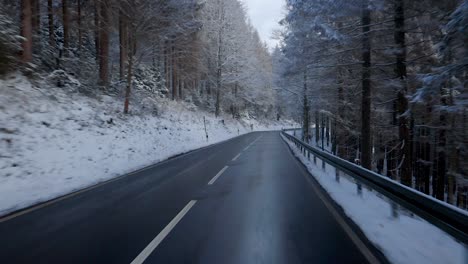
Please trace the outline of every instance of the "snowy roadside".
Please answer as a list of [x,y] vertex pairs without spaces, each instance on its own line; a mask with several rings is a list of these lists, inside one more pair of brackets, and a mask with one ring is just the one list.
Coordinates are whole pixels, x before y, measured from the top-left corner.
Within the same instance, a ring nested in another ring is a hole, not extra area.
[[446,233],[424,220],[401,208],[396,209],[399,214],[395,217],[391,202],[382,195],[364,187],[361,194],[356,193],[356,184],[353,178],[339,171],[339,180],[337,180],[335,168],[327,164],[323,169],[321,160],[317,160],[317,164],[303,156],[293,143],[285,139],[293,152],[306,167],[313,176],[328,193],[343,209],[346,215],[352,219],[361,229],[369,240],[377,246],[391,263],[448,263],[466,263],[467,254],[465,246]]
[[[228,139],[251,131],[251,123],[255,130],[277,130],[289,123],[261,124],[255,120],[239,121],[225,116],[217,119],[211,114],[199,111],[191,104],[162,99],[158,101],[158,115],[151,114],[147,109],[127,115],[121,114],[122,102],[112,97],[102,95],[98,98],[90,98],[75,92],[71,92],[45,85],[40,88],[33,85],[25,78],[19,75],[0,82],[0,215],[4,215],[16,210],[66,194],[133,171],[166,159],[172,156]],[[208,142],[205,135],[204,116],[206,120],[206,127],[209,137]]]

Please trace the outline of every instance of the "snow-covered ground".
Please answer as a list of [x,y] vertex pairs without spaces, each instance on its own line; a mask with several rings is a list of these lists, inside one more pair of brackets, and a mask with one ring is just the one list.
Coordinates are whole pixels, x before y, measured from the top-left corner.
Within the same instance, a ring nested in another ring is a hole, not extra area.
[[[113,97],[100,95],[95,98],[88,97],[74,91],[52,87],[43,79],[33,85],[27,78],[17,74],[0,81],[0,215],[83,188],[164,160],[174,155],[228,139],[251,131],[251,123],[254,130],[275,130],[285,126],[292,126],[288,122],[263,124],[253,120],[237,120],[224,116],[216,119],[212,114],[198,110],[193,104],[158,98],[145,98],[146,101],[131,106],[132,112],[128,115],[122,114],[123,100],[117,100]],[[209,138],[207,142],[204,126],[204,116]]]
[[392,263],[425,264],[435,263],[456,264],[466,264],[468,260],[468,247],[458,242],[448,234],[408,211],[394,206],[390,200],[375,191],[369,189],[364,186],[361,194],[358,194],[355,179],[339,171],[339,180],[336,179],[336,169],[326,163],[323,169],[321,160],[317,159],[317,164],[303,156],[293,143],[286,141],[295,154],[319,183],[343,209],[347,216],[351,218],[362,230],[370,241],[376,245]]

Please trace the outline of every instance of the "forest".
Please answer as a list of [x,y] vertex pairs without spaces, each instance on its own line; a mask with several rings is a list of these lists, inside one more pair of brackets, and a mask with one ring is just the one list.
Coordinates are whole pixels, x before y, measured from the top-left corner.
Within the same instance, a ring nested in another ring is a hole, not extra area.
[[272,58],[268,47],[250,21],[245,3],[237,0],[28,0],[0,0],[0,194],[0,215],[86,187],[196,149],[221,142],[253,131],[272,130],[297,126],[278,109],[278,91],[274,85]]
[[0,263],[368,263],[449,264],[468,263],[468,0],[0,0]]
[[283,45],[273,51],[275,82],[282,88],[282,107],[294,104],[299,107],[288,109],[301,119],[304,140],[343,158],[387,176],[417,190],[462,208],[467,208],[468,181],[467,79],[468,69],[468,1],[450,0],[445,1],[369,0],[341,0],[329,1],[287,0],[287,15],[281,22],[284,28],[279,34],[283,37]]
[[1,74],[21,66],[24,72],[49,73],[54,71],[58,75],[70,75],[80,81],[84,86],[93,90],[97,87],[107,93],[115,93],[124,97],[124,113],[130,112],[132,89],[136,86],[175,100],[189,100],[200,106],[215,112],[217,117],[223,111],[235,117],[249,113],[264,117],[270,114],[274,117],[274,91],[272,87],[272,74],[271,59],[267,47],[260,39],[257,32],[248,21],[244,5],[240,1],[150,0],[130,0],[126,1],[108,0],[38,0],[12,1],[4,0],[1,7],[2,53]]
[[[160,99],[191,104],[194,108],[214,115],[225,126],[224,114],[235,120],[274,120],[293,119],[302,126],[302,139],[334,154],[460,208],[468,208],[468,131],[467,126],[468,0],[424,0],[420,1],[398,0],[287,0],[280,29],[272,33],[280,45],[271,49],[261,38],[249,20],[244,2],[237,0],[20,0],[16,1],[0,0],[0,75],[5,76],[18,71],[31,80],[44,80],[50,85],[61,87],[91,98],[109,96],[118,101],[123,115],[138,115],[144,108],[156,116],[163,108]],[[166,106],[165,112],[177,113],[175,109]],[[113,125],[114,118],[104,120]],[[203,119],[206,138],[208,133]]]

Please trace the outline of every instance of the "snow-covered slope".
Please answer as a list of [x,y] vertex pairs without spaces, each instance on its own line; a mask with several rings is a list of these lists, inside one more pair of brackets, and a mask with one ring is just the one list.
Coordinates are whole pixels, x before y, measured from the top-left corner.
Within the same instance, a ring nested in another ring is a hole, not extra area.
[[[212,114],[200,111],[191,104],[153,97],[147,98],[135,105],[131,105],[132,112],[128,115],[122,114],[123,100],[105,95],[90,97],[65,89],[52,87],[45,81],[39,81],[34,85],[23,76],[17,74],[0,81],[0,215],[83,188],[163,160],[174,155],[234,137],[251,131],[251,123],[254,130],[280,129],[288,123],[261,124],[255,120],[246,120],[240,121],[226,117],[215,118]],[[206,117],[207,141],[204,126],[204,117]]]

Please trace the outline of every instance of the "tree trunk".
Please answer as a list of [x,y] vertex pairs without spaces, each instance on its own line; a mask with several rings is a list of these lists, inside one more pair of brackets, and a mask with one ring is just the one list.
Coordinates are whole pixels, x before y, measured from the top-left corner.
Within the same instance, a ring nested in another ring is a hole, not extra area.
[[411,159],[411,148],[410,131],[408,121],[408,102],[405,91],[399,91],[397,95],[398,106],[398,110],[399,116],[398,115],[399,131],[399,163],[401,182],[407,186],[411,186],[412,182]]
[[383,174],[383,172],[385,160],[386,149],[383,141],[383,137],[381,133],[379,133],[378,136],[378,146],[375,147],[378,153],[377,154],[377,173],[379,174]]
[[422,127],[419,127],[414,130],[417,140],[415,139],[412,141],[414,145],[415,150],[412,154],[412,157],[415,161],[413,165],[414,170],[413,177],[415,182],[415,186],[414,188],[419,191],[424,192],[424,178],[422,172],[423,165],[422,162],[423,158],[422,157],[423,149],[424,143],[423,145],[423,140],[424,136]]
[[[448,164],[448,169],[447,176],[448,180],[447,193],[448,191],[447,198],[447,202],[451,204],[455,204],[455,198],[454,194],[455,194],[456,179],[457,171],[459,167],[459,160],[458,158],[460,153],[457,149],[456,144],[454,140],[454,136],[452,135],[449,139],[449,148],[450,148]],[[452,122],[451,123],[452,132],[455,127],[455,117],[451,115]]]
[[165,86],[168,91],[170,90],[170,83],[169,66],[169,60],[168,47],[169,45],[167,41],[165,41],[164,44],[164,55],[163,53],[164,59],[164,70]]
[[320,122],[319,111],[317,110],[315,110],[315,141],[317,146],[318,146],[320,137]]
[[[217,51],[216,76],[216,94],[215,113],[216,117],[219,116],[220,112],[220,100],[222,84],[222,70],[223,48],[223,26],[221,26],[218,30]],[[218,1],[219,9],[218,8],[219,21],[220,25],[222,25],[224,21],[225,21],[225,11],[223,6],[221,2]]]
[[220,100],[221,82],[221,78],[222,72],[220,66],[217,70],[216,79],[216,94],[215,111],[215,116],[218,117],[220,113]]
[[178,95],[177,82],[177,69],[176,60],[175,56],[176,58],[174,43],[172,46],[172,61],[171,59],[172,65],[172,100],[176,100]]
[[395,140],[391,140],[389,144],[388,142],[386,153],[386,157],[387,169],[386,175],[390,178],[395,180],[396,179],[395,170],[397,166],[395,164],[398,162],[395,162],[396,156],[395,152],[396,152],[394,144],[395,144]]
[[98,1],[95,1],[94,4],[94,34],[95,48],[96,60],[99,61],[100,61],[100,41],[99,37],[100,31],[100,5]]
[[329,146],[330,142],[330,120],[329,115],[326,115],[325,122],[325,129],[326,143],[327,147]]
[[338,115],[338,121],[335,121],[336,124],[334,133],[335,135],[336,154],[342,158],[346,158],[346,155],[344,151],[346,135],[344,127],[345,124],[343,123],[345,119],[345,111],[344,107],[345,103],[344,91],[343,84],[344,84],[341,73],[343,71],[340,69],[338,69],[338,104],[337,109]]
[[109,84],[109,21],[108,0],[101,0],[100,13],[99,37],[99,43],[100,53],[99,60],[100,58],[99,65],[99,69],[100,85],[104,87],[104,88],[108,88]]
[[[183,71],[182,67],[183,67],[181,63],[180,64],[180,60],[177,56],[176,59],[176,64],[178,68],[179,73],[177,77],[177,81],[178,97],[179,99],[183,99],[183,95],[182,90],[184,85],[184,81],[182,75]],[[181,54],[180,50],[176,50],[178,51],[177,54]]]
[[28,63],[32,61],[32,48],[33,44],[32,33],[32,5],[31,0],[22,0],[21,3],[21,35],[24,39],[22,42],[22,63]]
[[324,150],[324,146],[325,132],[325,127],[326,125],[325,116],[323,112],[321,114],[321,149]]
[[309,142],[309,136],[310,134],[309,130],[310,126],[309,109],[307,91],[307,70],[304,70],[303,77],[303,131],[302,140],[306,142]]
[[128,58],[127,51],[128,47],[127,43],[128,41],[127,24],[126,19],[122,11],[123,10],[120,10],[119,15],[119,45],[120,55],[119,66],[120,79],[123,80],[125,79],[125,66],[127,62],[127,56]]
[[63,24],[63,45],[64,49],[68,49],[69,45],[69,18],[68,5],[67,0],[62,0],[62,6]]
[[220,112],[220,94],[222,83],[222,79],[221,81],[222,75],[222,61],[221,63],[222,57],[222,44],[223,46],[222,38],[222,34],[221,29],[218,36],[218,51],[217,62],[216,83],[216,94],[215,113],[216,117],[219,116]]
[[[445,201],[444,193],[445,189],[446,171],[446,140],[447,142],[446,134],[447,118],[447,114],[445,110],[441,110],[439,118],[439,122],[438,141],[436,152],[436,164],[435,187],[434,192],[435,190],[435,197],[440,200]],[[441,105],[447,105],[444,97],[441,101]]]
[[184,79],[181,79],[179,74],[179,99],[183,100],[183,95],[184,97],[183,90],[184,89],[186,84]]
[[31,0],[32,14],[31,18],[32,22],[32,29],[34,34],[39,34],[40,32],[40,0]]
[[331,131],[331,145],[332,143],[331,151],[333,155],[338,155],[337,150],[337,123],[336,118],[333,118],[332,121],[332,127],[333,127]]
[[132,75],[133,61],[133,57],[135,52],[133,43],[136,42],[133,35],[135,33],[131,32],[130,31],[130,36],[128,39],[129,44],[128,47],[129,48],[128,52],[129,56],[128,58],[127,77],[127,83],[125,96],[124,113],[128,115],[129,109],[129,101],[131,93],[132,83]]
[[420,149],[419,159],[424,162],[419,163],[419,175],[418,175],[420,179],[420,191],[425,193],[429,195],[430,193],[430,189],[429,185],[430,181],[430,165],[424,163],[428,162],[430,154],[429,143],[424,141],[420,143],[421,151]]
[[[457,134],[456,118],[456,114],[452,112],[447,112],[447,118],[450,123],[450,127],[448,131],[447,143],[448,159],[448,167],[446,175],[447,179],[447,202],[451,204],[455,204],[455,199],[454,195],[456,182],[456,176],[458,172],[459,164],[459,158],[460,152],[458,149],[456,140]],[[453,88],[453,84],[449,81],[449,93],[448,106],[454,106]],[[462,133],[467,133],[464,129]]]
[[[424,134],[425,138],[423,143],[422,156],[422,160],[424,161],[422,167],[422,175],[424,183],[424,192],[429,195],[430,195],[430,185],[431,167],[430,163],[431,159],[431,149],[430,138],[431,134],[429,130],[429,128],[425,127],[424,130]],[[427,106],[426,108],[427,110],[425,119],[427,120],[425,123],[429,124],[431,119],[432,111],[431,107]]]
[[394,0],[394,21],[395,27],[394,38],[397,49],[396,54],[396,58],[395,71],[399,80],[400,84],[397,96],[398,119],[399,131],[399,140],[401,145],[399,149],[399,161],[401,182],[406,185],[411,187],[412,183],[411,158],[411,145],[409,124],[408,101],[406,97],[407,89],[406,78],[407,80],[406,57],[405,29],[404,0]]
[[78,33],[78,52],[79,56],[81,56],[82,44],[82,22],[81,18],[82,14],[82,5],[81,1],[83,0],[77,0],[77,15]]
[[371,53],[370,30],[371,16],[368,7],[368,0],[363,0],[362,15],[362,29],[363,33],[362,42],[362,58],[363,62],[362,77],[362,91],[361,114],[361,164],[364,168],[371,169],[371,163],[372,159],[371,154],[371,128],[370,124],[371,112],[371,79],[370,81],[371,73]]
[[48,23],[49,39],[49,43],[50,47],[54,47],[55,45],[55,33],[54,24],[53,5],[53,0],[48,0],[48,10],[47,8],[48,16]]

